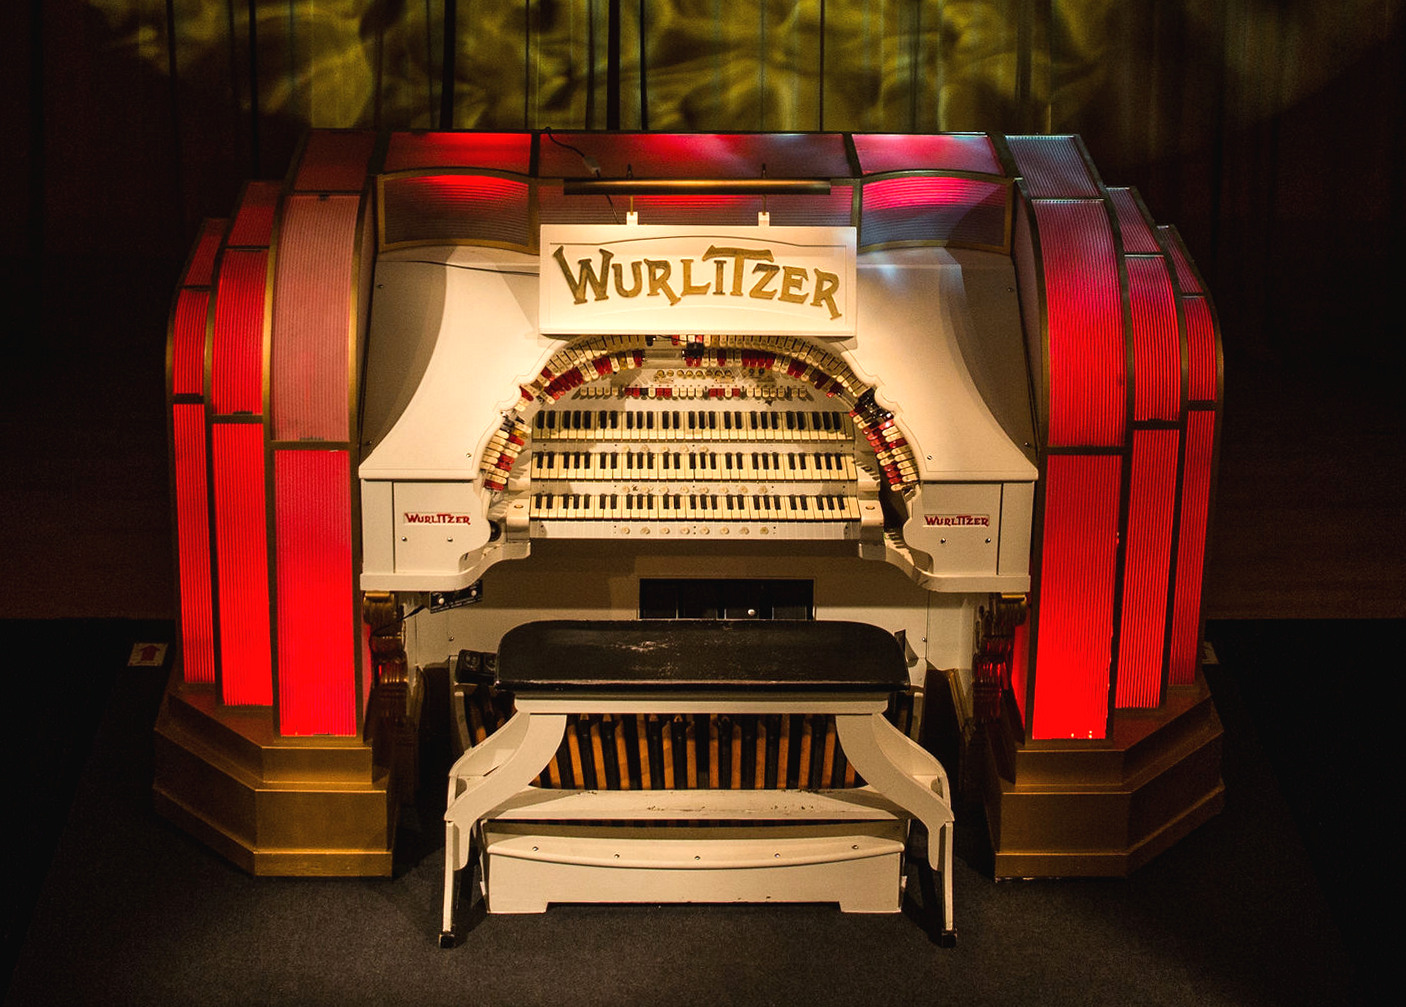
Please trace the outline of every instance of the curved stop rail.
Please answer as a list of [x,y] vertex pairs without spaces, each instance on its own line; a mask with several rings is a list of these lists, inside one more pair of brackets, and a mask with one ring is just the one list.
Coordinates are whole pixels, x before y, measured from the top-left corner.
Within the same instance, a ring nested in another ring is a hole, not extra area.
[[[649,817],[641,805],[588,791],[537,792],[529,787],[559,750],[570,713],[757,713],[832,714],[842,749],[868,786],[850,791],[769,791],[764,798],[771,820],[784,805],[786,818],[918,820],[928,832],[926,869],[942,875],[940,900],[927,873],[922,883],[939,944],[955,943],[952,896],[953,816],[947,775],[935,758],[891,725],[883,716],[890,694],[908,683],[904,655],[896,638],[875,626],[849,622],[672,620],[615,622],[547,621],[522,624],[505,635],[499,650],[497,685],[516,694],[517,712],[500,730],[462,755],[449,773],[442,946],[453,946],[459,871],[469,866],[475,839],[490,819],[574,817],[599,820]],[[665,810],[670,819],[745,819],[749,813],[735,792],[689,791],[688,814]],[[648,804],[667,808],[669,791],[649,790]],[[688,889],[687,901],[706,901],[707,883]],[[546,908],[544,895],[531,908]],[[495,909],[490,878],[489,910]]]

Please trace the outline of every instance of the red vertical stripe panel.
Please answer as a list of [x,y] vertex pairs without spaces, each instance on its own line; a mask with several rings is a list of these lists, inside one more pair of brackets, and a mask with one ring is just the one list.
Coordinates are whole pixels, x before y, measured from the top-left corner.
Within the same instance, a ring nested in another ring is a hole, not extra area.
[[1097,198],[1101,193],[1072,135],[1008,136],[1008,145],[1016,161],[1020,174],[1025,178],[1033,198]]
[[200,403],[176,403],[173,408],[173,442],[179,588],[181,604],[181,625],[184,680],[188,683],[213,683],[215,678],[211,589],[211,561],[206,461],[205,406]]
[[316,130],[309,135],[295,178],[294,188],[299,191],[328,192],[358,192],[365,186],[369,160],[376,141],[376,133],[371,131],[355,131],[351,132]]
[[1121,286],[1114,251],[1113,235],[1104,204],[1098,201],[1039,201],[1034,201],[1045,280],[1050,374],[1049,443],[1052,447],[1072,446],[1113,447],[1122,445],[1126,420],[1126,355],[1123,327]]
[[1144,253],[1155,254],[1161,251],[1149,224],[1138,205],[1131,189],[1125,188],[1109,188],[1108,195],[1115,209],[1121,235],[1123,251],[1130,254]]
[[278,197],[281,191],[281,182],[255,181],[248,184],[227,240],[228,246],[252,246],[267,247],[270,243]]
[[183,285],[197,287],[210,285],[214,261],[222,240],[227,221],[220,219],[205,219],[202,224],[186,274],[183,280]]
[[1068,738],[1104,738],[1106,730],[1118,530],[1121,457],[1113,455],[1051,455],[1047,464],[1035,665],[1032,737],[1039,739]]
[[212,458],[217,556],[222,701],[232,705],[270,705],[272,701],[272,679],[265,509],[265,464],[262,423],[216,423],[212,429]]
[[1133,433],[1130,500],[1124,559],[1124,583],[1120,625],[1115,704],[1118,708],[1153,707],[1160,705],[1170,587],[1170,565],[1174,523],[1179,431],[1172,429],[1138,430]]
[[206,290],[182,289],[178,295],[173,317],[172,370],[172,393],[177,394],[203,395],[205,341],[209,294]]
[[285,203],[276,271],[271,370],[273,437],[279,440],[315,439],[337,441],[349,440],[349,379],[356,226],[360,196],[290,196]]
[[1189,398],[1193,401],[1215,401],[1217,394],[1215,335],[1209,305],[1204,297],[1190,297],[1183,299],[1187,330],[1187,342],[1190,371]]
[[1029,675],[1029,633],[1030,623],[1028,619],[1015,627],[1013,635],[1013,647],[1011,681],[1011,687],[1023,725],[1028,725],[1027,698]]
[[1194,683],[1198,654],[1201,603],[1206,545],[1214,436],[1215,414],[1209,410],[1193,410],[1188,415],[1180,519],[1180,531],[1176,561],[1169,680],[1174,686]]
[[1126,260],[1129,277],[1134,349],[1134,421],[1179,419],[1181,404],[1181,356],[1175,297],[1165,260],[1159,257],[1130,257]]
[[215,305],[212,345],[212,400],[215,412],[221,415],[244,413],[261,415],[263,396],[263,331],[265,311],[268,254],[265,250],[227,249],[222,261]]
[[355,735],[356,729],[355,649],[358,637],[352,619],[353,604],[352,535],[349,456],[346,451],[282,450],[274,454],[276,597],[279,721],[282,735]]

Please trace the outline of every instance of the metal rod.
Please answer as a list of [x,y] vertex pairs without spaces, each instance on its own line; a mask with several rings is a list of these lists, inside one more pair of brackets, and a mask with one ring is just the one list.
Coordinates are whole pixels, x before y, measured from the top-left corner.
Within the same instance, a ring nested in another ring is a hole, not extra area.
[[828,195],[831,190],[830,181],[821,179],[569,179],[564,181],[564,195],[756,195],[801,194]]

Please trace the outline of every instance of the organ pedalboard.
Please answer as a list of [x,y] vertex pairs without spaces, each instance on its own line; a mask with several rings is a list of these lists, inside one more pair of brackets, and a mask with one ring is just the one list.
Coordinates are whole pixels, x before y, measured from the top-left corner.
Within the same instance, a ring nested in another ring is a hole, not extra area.
[[875,456],[842,403],[804,383],[759,367],[686,367],[652,352],[635,367],[580,386],[545,404],[521,424],[528,435],[493,514],[505,518],[508,530],[534,538],[594,539],[651,536],[704,540],[854,540],[881,535],[883,521]]

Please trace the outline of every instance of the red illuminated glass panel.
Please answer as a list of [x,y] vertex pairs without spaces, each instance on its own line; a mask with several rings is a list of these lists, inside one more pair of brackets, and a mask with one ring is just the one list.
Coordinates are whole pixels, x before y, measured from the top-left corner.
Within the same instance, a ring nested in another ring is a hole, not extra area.
[[628,167],[636,178],[696,178],[729,179],[762,177],[763,164],[768,178],[843,178],[852,175],[841,134],[819,133],[680,134],[657,133],[591,134],[555,134],[560,144],[543,135],[539,143],[539,175],[544,178],[588,178],[593,172],[567,144],[596,159],[604,179],[625,178]]
[[352,524],[349,456],[346,451],[284,450],[274,454],[277,648],[279,726],[282,735],[354,735],[357,729],[355,655],[359,637],[353,622]]
[[261,250],[228,248],[222,260],[215,304],[212,344],[212,403],[217,414],[262,414],[263,384],[263,336],[267,282],[268,252]]
[[1101,196],[1098,186],[1073,136],[1047,136],[1008,136],[1008,143],[1020,173],[1025,179],[1032,198],[1097,198]]
[[1174,686],[1194,683],[1200,640],[1200,614],[1208,520],[1215,417],[1211,410],[1193,410],[1187,416],[1187,436],[1175,574],[1169,680]]
[[855,134],[853,140],[862,170],[866,174],[913,169],[980,172],[996,174],[1003,174],[999,159],[988,137],[981,134]]
[[383,189],[385,243],[391,246],[404,243],[463,243],[484,242],[522,247],[529,245],[528,186],[525,182],[493,176],[453,174],[386,179]]
[[1013,633],[1013,649],[1011,682],[1014,698],[1023,725],[1029,723],[1026,707],[1029,676],[1029,618],[1027,621],[1016,626]]
[[1201,293],[1201,286],[1179,237],[1173,228],[1164,226],[1157,229],[1164,238],[1166,246],[1174,264],[1178,286],[1183,294]]
[[274,437],[279,440],[315,439],[346,442],[350,434],[350,347],[353,333],[352,294],[360,197],[349,195],[318,196],[292,195],[286,201],[276,265],[270,376]]
[[1165,261],[1161,256],[1149,257],[1129,257],[1126,261],[1128,271],[1132,316],[1134,363],[1134,417],[1135,421],[1179,419],[1181,407],[1181,350],[1175,298]]
[[1051,455],[1047,465],[1040,581],[1038,590],[1032,736],[1037,739],[1072,738],[1104,738],[1106,729],[1118,531],[1120,456]]
[[1124,582],[1120,626],[1115,703],[1118,708],[1155,707],[1161,703],[1162,673],[1170,595],[1170,562],[1174,526],[1179,430],[1134,430],[1128,524],[1124,557]]
[[270,641],[263,426],[256,423],[217,423],[212,426],[212,462],[217,556],[217,582],[219,606],[219,642],[222,700],[229,705],[270,705],[272,701],[272,675]]
[[227,221],[220,219],[207,219],[202,224],[183,283],[185,286],[210,286],[214,263],[224,232]]
[[1007,206],[1011,189],[1002,183],[950,177],[898,177],[864,184],[862,191],[860,242],[865,247],[896,242],[926,242],[993,247],[1005,247]]
[[1130,254],[1153,254],[1160,253],[1161,249],[1157,243],[1150,226],[1143,214],[1131,189],[1125,188],[1109,188],[1108,193],[1115,210],[1121,235],[1123,251]]
[[207,290],[182,289],[178,295],[172,321],[172,392],[176,395],[203,395],[205,341],[209,294]]
[[[406,133],[391,133],[383,170],[389,172],[419,168],[466,167],[507,171],[524,174],[530,170],[531,133],[453,132]],[[552,142],[544,137],[543,144]]]
[[1208,302],[1202,297],[1183,298],[1187,332],[1187,343],[1190,369],[1189,400],[1208,402],[1217,399],[1217,368],[1214,326]]
[[1121,291],[1110,225],[1104,204],[1097,201],[1034,201],[1045,285],[1049,364],[1049,445],[1109,447],[1122,445],[1126,420],[1126,362]]
[[249,182],[229,234],[227,245],[234,246],[267,247],[270,243],[276,207],[282,186],[280,182],[262,181]]
[[184,681],[188,683],[213,683],[215,679],[211,587],[211,559],[206,459],[205,406],[198,403],[177,403],[173,408],[173,447],[178,565]]
[[294,189],[300,191],[327,192],[360,192],[366,184],[370,156],[374,148],[376,133],[367,131],[345,132],[316,130],[310,133],[295,178]]

